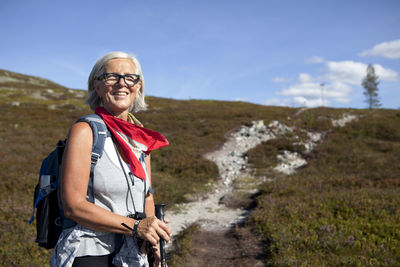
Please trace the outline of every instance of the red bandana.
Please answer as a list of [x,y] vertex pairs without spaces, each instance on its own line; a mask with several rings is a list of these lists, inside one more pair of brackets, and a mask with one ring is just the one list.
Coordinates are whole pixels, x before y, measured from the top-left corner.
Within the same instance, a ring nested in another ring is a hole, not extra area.
[[157,132],[131,123],[115,117],[102,107],[98,107],[95,111],[103,120],[114,137],[123,150],[125,156],[129,163],[134,175],[144,180],[146,179],[145,172],[138,158],[141,152],[148,154],[153,150],[164,147],[169,145],[168,140],[161,134]]

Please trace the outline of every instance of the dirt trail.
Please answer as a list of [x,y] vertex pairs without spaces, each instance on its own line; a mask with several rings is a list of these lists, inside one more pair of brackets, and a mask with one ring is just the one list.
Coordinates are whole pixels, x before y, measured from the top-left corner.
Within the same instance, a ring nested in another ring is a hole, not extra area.
[[[245,220],[248,212],[244,207],[232,209],[226,206],[225,198],[235,191],[233,183],[238,177],[251,177],[246,167],[247,163],[246,152],[263,142],[279,137],[295,130],[277,121],[273,121],[266,127],[263,121],[254,121],[250,127],[243,126],[236,132],[231,135],[221,149],[205,155],[206,158],[217,163],[221,180],[205,198],[193,202],[176,205],[178,212],[167,211],[166,217],[170,221],[169,225],[174,236],[189,225],[195,222],[201,226],[201,231],[195,234],[194,243],[194,252],[187,266],[201,266],[210,261],[214,262],[213,266],[230,266],[238,261],[246,266],[263,266],[261,258],[261,242],[246,229],[235,227]],[[296,169],[308,163],[297,153],[283,150],[282,154],[278,156],[279,164],[273,169],[287,175],[294,173]],[[311,133],[305,131],[307,139],[301,142],[305,147],[307,152],[311,152],[323,138],[323,133]],[[344,114],[342,118],[331,122],[336,127],[341,127],[358,117]],[[261,178],[255,178],[251,193],[256,193],[257,184],[263,182]],[[167,250],[171,248],[169,244]]]
[[205,198],[194,202],[177,205],[179,213],[168,212],[166,216],[170,221],[169,225],[172,231],[173,235],[177,233],[187,226],[195,222],[199,223],[203,229],[210,231],[219,231],[229,229],[236,224],[244,220],[247,211],[241,208],[233,209],[227,207],[220,202],[222,198],[233,191],[233,187],[232,182],[240,176],[248,175],[246,168],[247,160],[244,155],[249,149],[253,148],[262,142],[272,139],[291,130],[290,128],[276,121],[272,122],[266,127],[262,121],[256,121],[249,127],[243,126],[236,132],[231,135],[221,149],[205,155],[206,158],[216,163],[219,169],[219,173],[221,180]]
[[250,267],[265,266],[263,259],[264,258],[261,241],[246,228],[238,228],[230,230],[214,232],[201,230],[195,234],[193,242],[193,250],[190,258],[188,258],[185,266],[214,266],[248,266]]

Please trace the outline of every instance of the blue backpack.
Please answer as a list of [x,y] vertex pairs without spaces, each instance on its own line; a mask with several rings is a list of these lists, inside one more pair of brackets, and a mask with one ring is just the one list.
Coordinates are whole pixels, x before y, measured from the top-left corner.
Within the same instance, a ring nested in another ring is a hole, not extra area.
[[[38,183],[35,188],[34,197],[33,212],[29,224],[34,220],[36,209],[36,224],[37,236],[35,241],[41,247],[48,249],[54,248],[63,229],[73,227],[77,223],[69,219],[64,217],[60,198],[59,187],[60,166],[61,166],[64,149],[67,141],[58,141],[56,149],[51,152],[42,162]],[[79,118],[76,122],[87,122],[91,126],[93,133],[93,143],[91,157],[90,179],[88,184],[93,183],[93,173],[98,160],[102,155],[105,141],[107,136],[111,136],[103,120],[97,114],[91,114]],[[94,202],[94,197],[93,192],[88,192],[88,197],[90,202]]]

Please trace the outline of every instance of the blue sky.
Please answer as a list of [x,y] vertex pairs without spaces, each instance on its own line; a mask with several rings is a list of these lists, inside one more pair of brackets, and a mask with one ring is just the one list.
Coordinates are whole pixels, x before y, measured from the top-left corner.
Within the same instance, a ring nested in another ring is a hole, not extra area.
[[141,62],[146,83],[148,95],[178,99],[208,99],[250,102],[263,105],[306,106],[319,106],[367,108],[360,83],[368,64],[373,64],[380,79],[379,90],[382,106],[386,108],[400,108],[400,1],[394,0],[291,0],[250,0],[246,1],[228,0],[206,0],[202,1],[168,0],[63,1],[57,0],[1,0],[0,5],[0,24],[2,28],[0,47],[0,68],[45,78],[74,89],[86,89],[88,76],[95,61],[107,52],[119,50],[134,53]]

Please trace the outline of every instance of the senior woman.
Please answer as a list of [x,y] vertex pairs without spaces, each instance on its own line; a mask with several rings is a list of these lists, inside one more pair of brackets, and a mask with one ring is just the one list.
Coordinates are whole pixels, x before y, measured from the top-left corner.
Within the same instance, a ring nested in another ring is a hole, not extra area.
[[[139,61],[131,55],[123,52],[111,52],[98,60],[91,71],[88,82],[88,96],[85,102],[102,118],[112,135],[106,138],[103,154],[96,164],[93,176],[93,183],[90,182],[91,151],[93,142],[93,131],[87,122],[77,122],[71,128],[68,136],[61,169],[61,200],[65,216],[77,223],[74,227],[64,229],[54,250],[50,262],[50,266],[148,266],[147,258],[143,249],[145,243],[149,241],[155,252],[155,266],[158,266],[160,260],[157,245],[160,238],[169,241],[171,232],[167,225],[154,216],[154,202],[151,187],[150,151],[168,145],[168,141],[160,134],[143,127],[131,113],[146,109],[144,98],[145,85]],[[95,202],[88,201],[89,192],[93,192]]]

